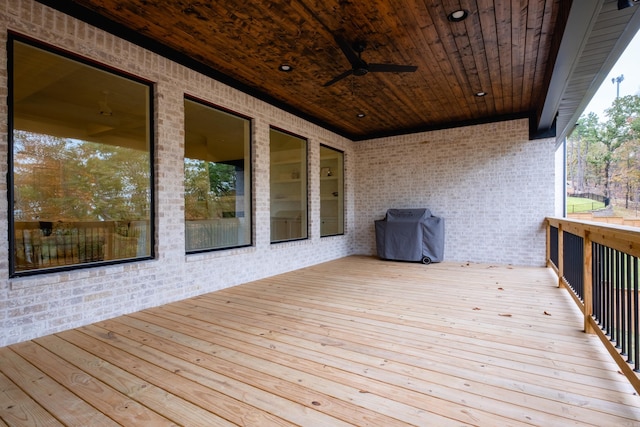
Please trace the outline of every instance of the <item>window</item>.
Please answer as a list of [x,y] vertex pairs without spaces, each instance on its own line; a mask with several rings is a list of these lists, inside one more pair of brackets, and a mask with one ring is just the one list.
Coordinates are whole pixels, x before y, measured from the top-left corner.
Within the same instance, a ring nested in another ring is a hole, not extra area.
[[185,99],[185,156],[184,163],[186,248],[186,252],[193,252],[251,245],[250,154],[250,120],[203,104],[194,100]]
[[89,64],[69,55],[55,53],[12,37],[10,41],[10,171],[9,175],[10,209],[10,267],[12,276],[118,261],[151,258],[153,245],[153,207],[151,128],[150,123],[152,90],[150,85]]
[[307,238],[307,140],[275,129],[271,129],[270,136],[270,163],[271,235],[272,243],[277,242]]
[[320,207],[321,231],[321,236],[339,235],[344,233],[344,186],[343,182],[344,170],[343,166],[344,160],[344,153],[340,151],[320,145],[320,189],[321,203]]

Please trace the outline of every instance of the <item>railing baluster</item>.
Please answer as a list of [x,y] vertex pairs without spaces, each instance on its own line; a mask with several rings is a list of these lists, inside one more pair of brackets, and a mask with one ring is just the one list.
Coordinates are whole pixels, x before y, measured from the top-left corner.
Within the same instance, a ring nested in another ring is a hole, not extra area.
[[582,255],[583,259],[582,263],[583,267],[582,281],[583,305],[584,314],[583,319],[583,330],[587,333],[591,333],[595,332],[591,321],[593,316],[593,244],[591,240],[589,232],[585,232],[582,244]]
[[578,293],[583,302],[585,297],[584,282],[584,264],[583,260],[585,255],[584,252],[584,238],[578,237],[580,236],[575,236],[574,241],[575,241],[576,259],[581,261],[580,264],[576,263],[577,268],[575,269],[577,276],[577,285],[576,285]]
[[617,268],[616,270],[617,253],[614,249],[610,249],[611,257],[611,276],[609,292],[610,292],[609,299],[610,303],[609,324],[609,333],[610,339],[613,343],[615,341],[616,325],[616,311],[615,304],[616,302],[615,293],[617,278]]
[[612,278],[610,292],[611,309],[610,334],[610,340],[612,343],[616,343],[617,323],[617,319],[616,321],[618,311],[616,305],[616,291],[618,279],[619,264],[618,259],[618,252],[612,249]]
[[605,247],[602,248],[603,260],[603,266],[602,287],[601,291],[602,299],[602,315],[600,324],[602,329],[605,334],[608,332],[608,284],[608,274],[609,270],[608,259],[608,249]]
[[603,257],[603,253],[604,253],[602,245],[598,244],[597,245],[598,263],[597,267],[598,269],[597,286],[593,289],[597,299],[596,318],[598,324],[602,327],[603,309],[603,276],[604,272],[603,265],[604,260]]
[[602,245],[594,243],[596,245],[597,263],[596,262],[597,275],[594,282],[594,314],[596,318],[597,323],[601,326],[602,325],[603,311],[603,301],[602,297],[603,281],[603,249]]
[[609,269],[608,298],[608,333],[610,341],[614,341],[615,327],[615,310],[614,306],[615,302],[615,297],[614,293],[615,285],[614,283],[615,279],[615,251],[611,248],[607,248],[609,253],[609,257],[610,263]]
[[611,321],[610,315],[611,299],[609,298],[611,291],[609,290],[611,282],[611,265],[609,261],[611,250],[605,246],[604,251],[604,281],[602,282],[603,298],[602,311],[603,309],[602,318],[602,329],[605,334],[609,335],[610,330],[611,326],[610,319]]
[[607,267],[607,253],[606,248],[602,245],[600,245],[601,263],[600,288],[600,299],[601,305],[599,322],[602,328],[606,331],[606,318],[607,314],[606,305],[606,299]]
[[563,232],[563,264],[562,272],[568,285],[582,301],[584,297],[584,265],[583,261],[584,253],[584,240],[581,236],[576,236],[568,232]]
[[616,348],[620,348],[621,339],[622,325],[620,320],[621,314],[620,292],[622,285],[622,271],[621,252],[616,250],[615,253],[615,265],[616,271],[614,272],[615,276],[614,287],[614,330],[611,338],[615,343]]
[[623,331],[622,331],[621,354],[627,356],[631,353],[628,347],[630,340],[630,322],[629,317],[631,312],[630,307],[630,295],[628,289],[631,279],[632,274],[631,270],[632,260],[632,256],[628,254],[624,254],[624,268],[625,278],[622,290],[621,301],[621,308],[622,312],[621,314]]
[[633,307],[634,305],[633,314],[633,345],[634,349],[632,358],[635,364],[634,369],[636,372],[640,371],[640,347],[639,308],[638,304],[639,282],[639,261],[636,257],[633,267],[634,271],[633,290]]

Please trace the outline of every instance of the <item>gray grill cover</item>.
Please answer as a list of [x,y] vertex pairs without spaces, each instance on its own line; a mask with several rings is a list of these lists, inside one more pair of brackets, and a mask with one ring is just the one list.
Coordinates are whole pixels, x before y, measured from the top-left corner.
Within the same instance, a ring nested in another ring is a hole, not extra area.
[[421,261],[426,263],[442,261],[444,250],[444,219],[431,215],[430,209],[388,209],[384,220],[375,220],[376,241],[377,253],[380,258],[384,259],[410,261]]

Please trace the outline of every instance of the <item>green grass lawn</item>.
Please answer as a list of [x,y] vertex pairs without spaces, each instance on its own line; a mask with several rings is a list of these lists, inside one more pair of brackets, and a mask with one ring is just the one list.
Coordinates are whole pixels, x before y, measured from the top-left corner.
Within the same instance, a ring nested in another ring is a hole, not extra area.
[[567,199],[567,213],[571,213],[586,212],[590,211],[604,208],[604,203],[585,198],[581,198],[568,196]]

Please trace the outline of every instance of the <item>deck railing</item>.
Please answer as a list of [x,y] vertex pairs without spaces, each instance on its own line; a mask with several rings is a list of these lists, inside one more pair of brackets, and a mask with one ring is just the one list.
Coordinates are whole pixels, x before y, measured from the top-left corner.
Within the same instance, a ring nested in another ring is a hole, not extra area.
[[52,221],[16,221],[14,225],[14,259],[16,272],[40,269],[60,267],[86,263],[134,258],[149,255],[149,227],[147,221],[131,221],[127,222],[105,221],[80,221],[74,222]]
[[188,220],[185,222],[186,244],[187,251],[197,251],[201,250],[225,248],[237,246],[242,242],[239,235],[242,232],[239,218],[220,218],[219,219],[199,220]]
[[640,394],[640,323],[638,305],[638,300],[640,285],[640,228],[613,226],[606,224],[555,218],[547,218],[547,264],[557,272],[559,286],[566,287],[584,315],[584,332],[597,334],[624,374]]

